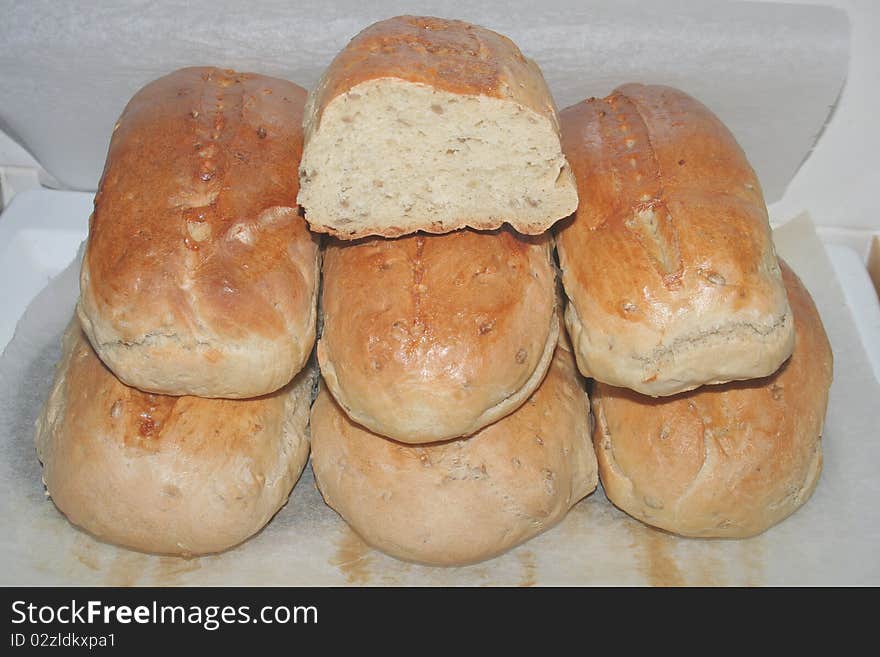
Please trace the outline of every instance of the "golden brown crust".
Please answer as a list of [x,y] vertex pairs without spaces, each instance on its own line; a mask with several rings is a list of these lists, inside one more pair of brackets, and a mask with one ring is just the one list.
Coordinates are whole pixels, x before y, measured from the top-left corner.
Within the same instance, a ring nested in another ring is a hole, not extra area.
[[780,370],[771,377],[704,388],[668,398],[654,399],[597,382],[593,391],[593,408],[597,422],[594,438],[603,487],[613,503],[640,520],[678,534],[708,537],[744,537],[759,533],[790,515],[808,499],[818,479],[822,461],[821,436],[832,375],[832,351],[814,303],[796,275],[782,262],[782,271],[794,317],[796,340],[795,352]]
[[597,484],[596,461],[590,440],[589,403],[572,356],[562,338],[544,382],[519,409],[471,437],[433,445],[407,445],[378,436],[353,423],[324,389],[319,394],[311,414],[313,454],[312,464],[316,480],[325,499],[368,543],[398,558],[437,565],[468,564],[495,556],[555,525],[576,502],[594,490]]
[[336,97],[362,83],[381,78],[395,78],[457,94],[478,95],[515,100],[545,116],[558,127],[556,110],[543,78],[534,62],[524,57],[516,45],[507,37],[485,28],[462,21],[430,17],[404,15],[377,22],[362,31],[336,56],[319,84],[310,106],[309,117],[313,129],[317,127],[324,107]]
[[[383,227],[381,237],[387,239],[391,239],[413,235],[414,232],[436,235],[441,235],[462,230],[467,230],[472,222],[468,221],[463,221],[453,224],[442,222],[435,222],[425,225],[420,225],[417,230],[410,226],[395,226]],[[349,229],[338,229],[327,226],[314,225],[309,227],[313,232],[325,234],[341,241],[352,241],[380,237],[371,232],[353,232]],[[548,231],[544,224],[518,224],[515,231],[525,236],[539,236]],[[496,221],[481,223],[480,227],[470,227],[483,232],[504,229],[505,221],[500,219]]]
[[286,500],[308,457],[308,411],[315,371],[308,367],[289,385],[276,393],[247,401],[154,395],[123,385],[99,359],[74,318],[66,333],[53,388],[37,422],[36,445],[49,495],[70,521],[104,540],[148,552],[191,555],[221,551],[238,544],[262,528]]
[[506,229],[488,233],[465,230],[443,235],[418,235],[389,240],[375,239],[352,242],[329,241],[324,255],[322,305],[324,324],[317,355],[329,389],[350,416],[373,431],[404,442],[431,442],[467,435],[514,410],[537,387],[549,364],[559,330],[555,312],[555,273],[551,262],[549,237],[526,238]]
[[[86,331],[101,356],[125,382],[154,392],[241,397],[267,393],[286,383],[305,364],[314,340],[318,245],[297,210],[298,164],[302,150],[301,124],[306,91],[292,83],[259,75],[211,68],[184,68],[147,85],[132,98],[116,126],[95,203],[83,268],[80,313]],[[257,358],[267,351],[274,368],[254,367],[249,357]],[[146,361],[157,370],[141,373]]]
[[567,319],[583,374],[650,395],[671,395],[703,384],[768,375],[790,355],[793,341],[790,313],[776,261],[767,215],[758,180],[733,136],[707,108],[678,90],[660,86],[624,85],[606,99],[591,99],[562,111],[563,147],[578,183],[581,202],[574,218],[559,225],[557,241],[565,289],[572,305]]

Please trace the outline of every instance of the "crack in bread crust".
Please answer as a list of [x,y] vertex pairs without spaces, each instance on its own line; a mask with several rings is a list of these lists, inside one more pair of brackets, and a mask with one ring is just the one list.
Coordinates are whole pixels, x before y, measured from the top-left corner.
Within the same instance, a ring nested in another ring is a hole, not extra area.
[[730,323],[723,326],[677,337],[669,345],[659,346],[650,354],[646,356],[632,356],[633,359],[643,363],[646,370],[655,368],[665,360],[675,360],[676,356],[689,349],[700,347],[716,338],[722,339],[745,332],[750,332],[757,336],[765,337],[772,335],[784,327],[791,324],[791,313],[785,313],[771,324],[763,325],[751,322],[740,322]]
[[683,266],[680,253],[678,232],[667,204],[660,164],[655,152],[647,125],[635,104],[623,94],[615,93],[602,103],[609,109],[599,112],[599,128],[607,149],[612,175],[619,190],[620,202],[628,208],[621,213],[625,226],[639,242],[667,287],[679,286]]

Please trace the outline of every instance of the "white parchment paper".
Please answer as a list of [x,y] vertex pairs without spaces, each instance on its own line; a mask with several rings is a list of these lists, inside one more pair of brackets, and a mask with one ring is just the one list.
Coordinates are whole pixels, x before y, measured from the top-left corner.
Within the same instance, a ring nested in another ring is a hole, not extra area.
[[756,538],[741,540],[682,539],[652,529],[626,516],[606,500],[601,489],[577,505],[560,525],[503,556],[471,567],[434,568],[399,562],[365,546],[322,501],[308,467],[287,504],[262,532],[234,550],[219,555],[192,559],[146,555],[105,544],[70,525],[45,496],[33,441],[33,422],[50,387],[63,329],[71,315],[77,294],[78,261],[60,275],[31,303],[0,363],[0,584],[59,585],[346,585],[586,585],[591,584],[662,585],[880,584],[880,480],[876,475],[880,459],[879,385],[873,376],[834,273],[809,219],[805,215],[774,232],[778,251],[799,274],[816,301],[832,344],[836,362],[823,443],[825,460],[821,480],[811,500],[790,518]]
[[776,201],[810,151],[841,91],[848,65],[849,28],[845,12],[827,7],[709,0],[525,0],[333,0],[98,0],[86,3],[51,0],[0,0],[0,127],[19,140],[64,187],[94,191],[102,169],[113,125],[129,98],[145,83],[184,65],[216,65],[283,77],[310,88],[338,51],[359,31],[373,22],[399,14],[424,14],[472,21],[508,35],[540,65],[560,109],[590,96],[605,96],[625,81],[676,85],[703,101],[731,128],[759,175],[768,203]]

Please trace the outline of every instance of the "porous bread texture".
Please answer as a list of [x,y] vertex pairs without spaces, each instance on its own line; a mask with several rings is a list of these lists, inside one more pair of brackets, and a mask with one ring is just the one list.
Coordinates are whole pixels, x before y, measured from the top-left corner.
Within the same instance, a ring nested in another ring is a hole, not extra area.
[[418,231],[443,233],[467,226],[493,230],[506,222],[524,234],[543,233],[557,220],[570,214],[578,206],[574,183],[559,142],[558,130],[550,119],[508,99],[457,94],[398,79],[381,79],[365,82],[336,97],[324,110],[318,127],[309,137],[300,168],[301,186],[298,200],[313,231],[328,232],[344,240],[370,235],[392,237]]
[[309,457],[308,415],[317,368],[305,367],[290,384],[275,393],[251,400],[208,399],[154,395],[123,385],[100,361],[74,318],[64,336],[62,353],[51,392],[37,420],[35,442],[46,488],[57,508],[74,524],[102,540],[144,552],[188,556],[219,552],[235,546],[259,531],[284,504]]
[[674,396],[657,399],[597,382],[591,394],[596,425],[593,435],[603,489],[614,504],[632,516],[648,524],[685,536],[740,538],[757,535],[790,515],[807,501],[818,483],[822,465],[821,437],[832,376],[832,352],[820,318],[807,290],[783,263],[783,275],[794,315],[796,346],[790,359],[771,377],[707,387]]
[[590,438],[589,400],[563,336],[556,350],[549,372],[539,388],[516,411],[468,438],[427,445],[409,445],[381,437],[354,423],[323,388],[312,409],[312,465],[316,481],[325,501],[369,544],[397,558],[422,563],[447,566],[473,563],[494,557],[556,525],[576,502],[595,490],[597,483],[597,464]]

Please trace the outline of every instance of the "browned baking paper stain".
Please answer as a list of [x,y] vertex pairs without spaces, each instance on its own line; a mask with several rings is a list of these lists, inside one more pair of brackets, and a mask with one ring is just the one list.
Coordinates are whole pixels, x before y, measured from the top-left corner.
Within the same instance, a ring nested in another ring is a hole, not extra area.
[[740,541],[739,546],[739,556],[743,570],[743,574],[744,580],[742,584],[749,587],[763,586],[765,581],[764,562],[765,557],[762,536],[758,536]]
[[516,554],[522,569],[521,578],[519,584],[520,587],[532,587],[537,585],[537,567],[534,553],[530,550],[524,550],[520,549]]
[[687,573],[694,575],[688,578],[688,586],[716,587],[733,585],[744,586],[762,586],[764,581],[764,557],[761,536],[744,539],[715,539],[681,538],[669,535],[670,540],[687,542],[694,550],[688,557]]
[[111,561],[105,572],[105,585],[128,587],[136,585],[143,576],[149,565],[150,555],[133,551],[128,551],[120,548]]
[[72,548],[72,554],[80,564],[93,571],[97,571],[101,570],[101,566],[100,559],[95,550],[95,541],[83,534],[79,534],[76,538]]
[[[632,537],[631,547],[635,550],[639,571],[651,586],[675,587],[680,586],[717,587],[733,584],[748,586],[762,586],[764,579],[764,552],[761,537],[745,539],[708,539],[679,537],[633,521],[627,521],[627,527]],[[686,563],[680,564],[675,557],[675,548],[679,545],[688,549]]]
[[692,560],[693,564],[690,569],[694,577],[688,581],[688,586],[711,587],[725,586],[728,584],[726,575],[725,564],[721,552],[724,547],[724,539],[675,539],[680,540],[694,541],[693,547],[700,551],[688,559],[689,565]]
[[201,559],[196,557],[189,558],[170,556],[162,556],[157,558],[155,574],[151,584],[158,586],[178,586],[182,584],[181,580],[182,576],[201,569]]
[[372,561],[371,548],[352,530],[347,526],[342,529],[341,536],[336,545],[336,553],[329,561],[330,565],[337,567],[344,576],[347,584],[352,585],[363,585],[369,583],[372,576],[370,569]]
[[103,574],[103,584],[114,586],[132,586],[137,584],[159,586],[178,586],[183,584],[182,577],[187,574],[201,569],[203,560],[208,557],[196,558],[152,555],[102,543],[87,534],[80,531],[72,546],[71,553],[78,563],[92,571]]
[[631,545],[635,550],[640,572],[651,586],[672,587],[685,586],[685,579],[674,557],[675,537],[635,521],[627,520],[626,524],[632,537]]

